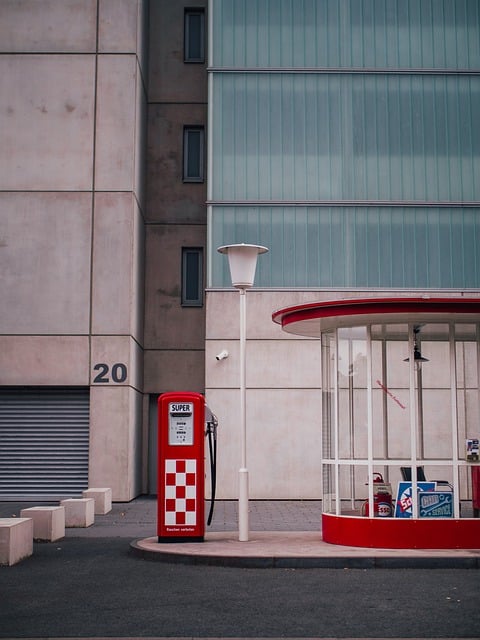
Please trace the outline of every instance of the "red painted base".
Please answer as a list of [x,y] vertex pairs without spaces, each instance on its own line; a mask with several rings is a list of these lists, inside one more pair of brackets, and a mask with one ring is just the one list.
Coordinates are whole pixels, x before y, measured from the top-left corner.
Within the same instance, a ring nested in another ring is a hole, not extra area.
[[338,516],[330,514],[322,514],[322,537],[325,542],[340,545],[371,548],[424,549],[480,549],[480,519],[411,519],[389,518],[371,518],[348,516]]

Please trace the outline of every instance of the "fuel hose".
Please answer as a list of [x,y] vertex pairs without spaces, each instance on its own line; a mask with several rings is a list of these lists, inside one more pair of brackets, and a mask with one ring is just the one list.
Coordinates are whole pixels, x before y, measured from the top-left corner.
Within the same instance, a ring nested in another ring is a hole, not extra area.
[[207,526],[210,526],[212,520],[215,502],[216,486],[216,469],[217,447],[217,436],[216,432],[217,428],[217,420],[215,416],[212,416],[212,422],[208,423],[207,431],[208,437],[210,460],[211,486],[211,499],[209,512],[207,520]]

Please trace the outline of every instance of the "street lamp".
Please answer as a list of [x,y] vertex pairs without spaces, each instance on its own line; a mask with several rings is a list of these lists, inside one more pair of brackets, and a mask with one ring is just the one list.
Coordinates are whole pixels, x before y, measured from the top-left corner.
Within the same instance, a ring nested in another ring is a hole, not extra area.
[[235,244],[218,247],[217,251],[228,256],[230,272],[233,287],[238,288],[240,295],[240,419],[242,432],[241,445],[241,465],[239,473],[239,541],[248,541],[249,535],[248,512],[248,478],[246,440],[246,294],[246,289],[253,286],[258,255],[269,251],[266,247],[248,244]]

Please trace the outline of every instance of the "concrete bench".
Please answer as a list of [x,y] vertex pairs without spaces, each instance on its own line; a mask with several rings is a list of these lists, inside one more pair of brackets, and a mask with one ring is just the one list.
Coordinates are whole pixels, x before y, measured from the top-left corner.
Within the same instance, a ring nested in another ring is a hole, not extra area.
[[11,566],[32,555],[33,551],[33,520],[30,518],[0,518],[0,565],[4,565]]
[[20,511],[21,518],[31,518],[33,521],[33,539],[37,541],[55,541],[65,537],[65,508],[62,506],[34,506],[36,507],[25,508]]
[[82,494],[84,498],[93,498],[95,502],[95,509],[94,511],[96,515],[104,515],[110,512],[112,508],[112,492],[111,488],[90,488],[83,491]]
[[85,528],[94,524],[94,498],[72,498],[61,500],[60,505],[65,508],[65,527],[70,528],[78,527],[81,528]]

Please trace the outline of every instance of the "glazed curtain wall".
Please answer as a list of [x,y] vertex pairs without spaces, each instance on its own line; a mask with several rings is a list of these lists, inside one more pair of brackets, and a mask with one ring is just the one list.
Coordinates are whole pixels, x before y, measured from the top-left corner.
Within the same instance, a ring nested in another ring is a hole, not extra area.
[[217,67],[291,67],[426,68],[475,69],[480,68],[480,51],[478,37],[480,20],[478,0],[214,0],[212,4],[215,47],[211,64]]
[[[212,248],[240,241],[270,247],[270,252],[258,260],[255,284],[260,287],[326,287],[475,288],[480,286],[480,208],[363,207],[215,207],[210,231]],[[230,280],[227,261],[214,250],[212,257],[213,261],[214,286],[229,286]]]
[[480,200],[480,76],[324,74],[225,74],[213,75],[213,101],[215,112],[213,135],[213,193],[216,200],[368,200],[437,201]]
[[209,287],[230,286],[228,270],[214,249],[223,244],[245,242],[265,244],[271,250],[259,265],[255,284],[265,287],[346,287],[467,288],[480,286],[479,246],[480,172],[480,8],[476,0],[211,0],[209,159]]

